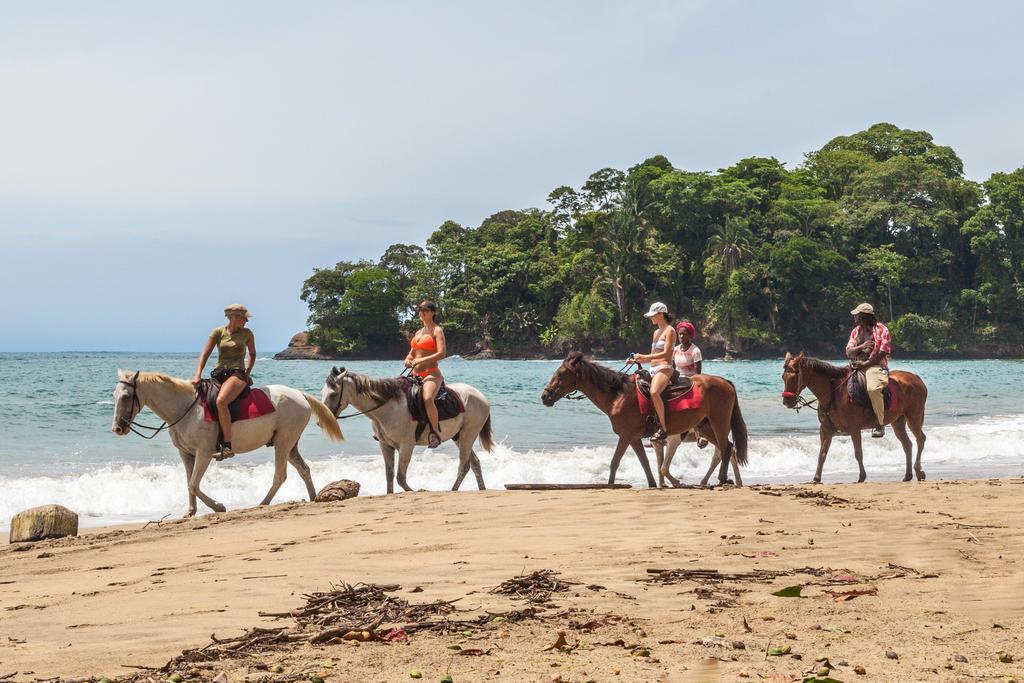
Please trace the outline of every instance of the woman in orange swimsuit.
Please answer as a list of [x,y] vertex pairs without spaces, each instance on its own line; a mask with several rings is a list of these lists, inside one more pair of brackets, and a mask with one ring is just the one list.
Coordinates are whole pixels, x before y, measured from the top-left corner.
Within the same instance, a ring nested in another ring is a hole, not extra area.
[[437,306],[433,301],[424,300],[417,307],[418,316],[423,323],[423,327],[416,333],[410,342],[411,349],[405,360],[405,366],[412,369],[413,373],[422,382],[422,395],[429,422],[430,433],[428,437],[428,448],[437,448],[440,444],[438,414],[434,399],[444,381],[437,363],[446,356],[446,345],[444,331],[435,321]]

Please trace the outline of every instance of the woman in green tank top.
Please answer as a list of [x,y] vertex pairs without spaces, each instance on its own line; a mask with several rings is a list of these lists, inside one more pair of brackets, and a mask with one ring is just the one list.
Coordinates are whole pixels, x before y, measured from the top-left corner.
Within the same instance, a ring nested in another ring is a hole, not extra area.
[[246,326],[251,315],[244,305],[232,304],[223,309],[228,322],[225,326],[216,328],[211,333],[198,361],[192,383],[198,387],[203,370],[214,348],[218,351],[217,364],[210,375],[221,384],[216,403],[223,440],[220,446],[220,458],[230,457],[234,455],[231,444],[231,420],[228,406],[246,387],[251,385],[251,374],[256,358],[254,335]]

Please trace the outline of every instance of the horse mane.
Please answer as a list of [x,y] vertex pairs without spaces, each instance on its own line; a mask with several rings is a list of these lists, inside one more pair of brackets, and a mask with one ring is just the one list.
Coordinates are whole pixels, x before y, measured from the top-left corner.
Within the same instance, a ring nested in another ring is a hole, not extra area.
[[404,392],[404,384],[400,378],[374,378],[358,373],[348,372],[347,377],[352,380],[356,390],[360,395],[368,396],[377,403],[384,403],[399,398]]
[[847,368],[834,365],[816,358],[810,357],[803,357],[802,362],[804,368],[821,373],[833,378],[837,378],[846,375]]
[[625,373],[619,372],[593,361],[587,359],[581,351],[569,353],[564,363],[577,362],[576,368],[579,377],[590,382],[602,391],[617,393],[623,393],[628,383],[628,377]]
[[[183,394],[194,395],[196,390],[189,381],[171,376],[165,373],[157,372],[148,372],[140,371],[136,380],[137,385],[156,384],[161,384],[170,386]],[[119,379],[130,382],[135,373],[123,370],[119,370]]]

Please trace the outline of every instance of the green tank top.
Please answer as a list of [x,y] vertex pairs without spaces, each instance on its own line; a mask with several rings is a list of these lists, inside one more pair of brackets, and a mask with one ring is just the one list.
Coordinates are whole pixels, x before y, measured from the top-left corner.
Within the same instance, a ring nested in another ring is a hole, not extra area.
[[247,328],[243,328],[231,335],[225,326],[214,329],[209,336],[215,342],[218,353],[216,369],[245,369],[244,358],[249,343],[253,338],[253,332]]

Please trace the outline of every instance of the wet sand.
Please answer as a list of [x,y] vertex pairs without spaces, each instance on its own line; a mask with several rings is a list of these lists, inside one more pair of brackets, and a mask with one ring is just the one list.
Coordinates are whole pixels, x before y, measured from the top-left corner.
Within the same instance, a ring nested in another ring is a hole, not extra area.
[[[148,526],[89,530],[79,538],[0,548],[0,677],[15,682],[60,677],[143,675],[165,681],[168,672],[146,674],[123,665],[160,667],[183,650],[244,633],[247,628],[294,626],[294,619],[261,617],[259,611],[285,613],[306,603],[302,595],[341,583],[400,584],[394,594],[412,602],[458,599],[458,620],[525,608],[525,600],[488,592],[504,580],[545,568],[576,584],[552,596],[535,618],[513,623],[502,619],[453,633],[411,632],[408,643],[291,643],[262,652],[175,669],[188,680],[208,680],[223,670],[231,681],[307,680],[313,674],[335,681],[401,681],[417,669],[428,682],[450,673],[454,681],[634,681],[799,680],[823,658],[841,681],[1022,680],[1024,648],[1024,479],[717,489],[522,492],[418,493],[362,498],[334,504],[288,504]],[[663,574],[667,582],[650,582],[654,570],[714,570],[743,575],[718,581],[679,572]],[[771,595],[787,586],[802,586],[802,598]],[[547,649],[564,630],[566,646]],[[1000,663],[1000,650],[1015,660]]]

